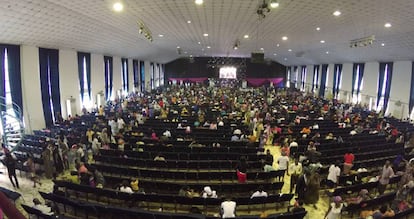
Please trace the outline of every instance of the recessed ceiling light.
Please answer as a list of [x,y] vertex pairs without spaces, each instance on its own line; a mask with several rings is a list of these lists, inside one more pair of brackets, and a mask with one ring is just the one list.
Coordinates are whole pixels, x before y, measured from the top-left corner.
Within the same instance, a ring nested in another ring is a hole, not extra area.
[[384,48],[385,44],[386,43],[381,43],[381,47],[382,45]]
[[199,40],[198,44],[200,45],[201,43]]
[[278,44],[275,46],[279,47],[281,45]]
[[164,35],[162,34],[157,35],[160,37],[164,37]]
[[392,26],[391,23],[385,23],[384,27],[389,28]]
[[188,20],[187,23],[190,24],[191,22],[191,20]]
[[341,14],[342,13],[338,10],[332,13],[334,14],[332,15],[336,16],[340,16]]
[[289,52],[292,52],[292,49],[288,49]]
[[209,49],[212,47],[208,46],[205,48]]
[[283,40],[285,41],[289,39],[288,38],[287,36],[283,36],[282,39]]
[[277,56],[277,54],[275,53],[272,55]]
[[329,51],[326,51],[326,54],[329,54]]
[[265,48],[261,48],[259,49],[263,51],[264,49]]
[[317,31],[321,31],[319,30],[322,28],[318,27],[316,29]]
[[285,62],[287,59],[288,58],[284,58]]
[[122,11],[124,7],[122,3],[121,2],[117,2],[113,4],[113,7],[114,11],[119,12],[121,12]]
[[175,47],[178,49],[180,49],[180,46]]
[[326,42],[323,40],[321,40],[320,43],[322,43],[322,44]]
[[192,56],[194,55],[190,55],[190,58],[194,57]]
[[277,0],[273,0],[270,2],[270,6],[271,8],[275,8],[279,7],[279,4]]
[[204,33],[203,36],[207,37],[209,35],[206,33]]
[[246,39],[249,38],[249,35],[245,34],[247,35],[244,35],[245,40]]
[[202,5],[203,4],[203,0],[195,0],[195,4],[200,5]]

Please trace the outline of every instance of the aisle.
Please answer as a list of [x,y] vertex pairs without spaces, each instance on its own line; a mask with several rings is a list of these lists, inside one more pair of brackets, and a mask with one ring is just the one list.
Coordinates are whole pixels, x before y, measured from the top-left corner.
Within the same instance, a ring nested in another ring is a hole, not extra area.
[[[308,215],[307,218],[310,219],[323,219],[327,210],[328,210],[329,206],[329,202],[328,198],[324,193],[324,191],[320,191],[320,198],[316,206],[319,209],[315,209],[312,205],[306,205],[304,206],[307,211],[308,211]],[[267,145],[266,147],[265,145],[265,152],[268,148],[269,149],[274,158],[274,161],[273,166],[276,170],[278,168],[277,161],[278,157],[281,156],[280,146]],[[285,175],[284,180],[284,185],[282,189],[282,193],[289,193],[290,191],[290,176]],[[292,199],[291,204],[295,203]],[[290,160],[291,163],[294,160]]]

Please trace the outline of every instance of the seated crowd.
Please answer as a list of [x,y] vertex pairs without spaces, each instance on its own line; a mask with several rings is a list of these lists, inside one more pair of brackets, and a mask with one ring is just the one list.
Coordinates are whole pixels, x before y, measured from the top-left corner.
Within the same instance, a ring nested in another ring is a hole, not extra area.
[[[331,201],[325,215],[328,219],[340,218],[340,214],[352,213],[356,204],[361,218],[387,218],[411,208],[413,181],[414,160],[409,160],[409,148],[413,146],[412,126],[367,110],[365,106],[348,104],[335,100],[327,100],[297,91],[266,87],[251,89],[239,89],[231,83],[222,82],[221,86],[189,85],[174,85],[146,94],[134,94],[108,103],[89,113],[83,110],[85,115],[73,116],[34,136],[28,136],[21,149],[12,156],[6,151],[5,163],[8,167],[11,183],[19,187],[14,171],[17,160],[30,159],[25,163],[35,186],[38,181],[37,172],[31,163],[36,157],[47,179],[61,178],[66,169],[77,177],[77,183],[96,188],[113,189],[132,194],[165,194],[169,191],[154,188],[151,184],[169,182],[180,186],[170,195],[192,198],[218,198],[222,201],[217,212],[207,211],[203,213],[229,218],[239,215],[237,198],[246,197],[243,193],[239,196],[228,191],[216,190],[213,174],[231,170],[235,180],[230,177],[216,178],[222,184],[228,184],[237,187],[258,181],[258,187],[248,192],[251,199],[271,196],[273,191],[265,191],[265,185],[279,180],[272,178],[257,179],[259,174],[280,171],[290,182],[288,191],[296,196],[294,207],[290,212],[304,212],[303,205],[316,207],[320,197],[326,191]],[[398,186],[394,200],[389,200],[385,203],[373,204],[373,200],[390,193],[391,184]],[[207,154],[229,154],[223,159],[232,163],[220,170],[213,163],[218,159]],[[196,170],[190,168],[191,158],[197,156],[197,163],[205,150],[205,160],[212,163],[204,169],[199,162]],[[110,172],[105,166],[116,165],[119,169],[128,168],[128,175]],[[265,146],[280,146],[281,155],[274,157],[270,150],[264,150]],[[33,142],[41,143],[42,150],[38,158],[31,149]],[[340,191],[356,187],[361,188],[356,195]],[[213,172],[208,181],[201,178],[204,172]],[[144,169],[161,175],[142,176]],[[144,167],[139,162],[157,162],[155,166],[148,165]],[[182,181],[178,176],[183,170],[186,174]],[[182,160],[187,166],[178,168]],[[174,162],[176,166],[168,167],[168,162]],[[198,178],[189,177],[194,171]],[[260,163],[259,169],[253,164]],[[399,181],[394,182],[397,175]],[[195,212],[193,205],[190,210]]]

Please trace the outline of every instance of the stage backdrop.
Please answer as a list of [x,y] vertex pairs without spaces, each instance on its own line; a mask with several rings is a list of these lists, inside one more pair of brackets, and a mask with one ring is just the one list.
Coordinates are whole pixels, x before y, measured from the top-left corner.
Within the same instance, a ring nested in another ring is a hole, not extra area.
[[237,68],[237,78],[241,79],[252,78],[283,78],[283,81],[286,81],[286,66],[285,66],[273,61],[266,61],[263,63],[251,63],[250,58],[217,57],[196,57],[192,58],[183,58],[177,59],[165,65],[165,79],[172,78],[219,78],[219,69],[223,66],[233,66]]

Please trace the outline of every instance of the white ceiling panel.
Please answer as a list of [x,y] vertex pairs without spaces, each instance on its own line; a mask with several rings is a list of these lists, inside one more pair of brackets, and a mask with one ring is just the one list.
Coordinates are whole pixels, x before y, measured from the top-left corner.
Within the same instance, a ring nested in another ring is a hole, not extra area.
[[[266,57],[287,65],[332,63],[343,62],[410,60],[414,59],[414,0],[279,0],[280,7],[269,12],[264,20],[259,20],[256,11],[261,0],[204,0],[203,6],[196,5],[193,0],[121,0],[125,8],[121,13],[113,12],[112,7],[114,0],[1,0],[0,9],[0,43],[24,44],[54,48],[68,48],[82,51],[157,61],[164,63],[184,55],[203,56],[237,56],[246,57],[263,47]],[[377,40],[370,46],[359,48],[349,48],[349,40],[374,35]],[[150,30],[154,39],[151,43],[138,33],[137,20],[143,21]],[[232,48],[237,39],[241,41],[238,51]],[[343,13],[338,18],[331,14],[337,9]],[[182,55],[177,54],[177,46],[182,47]],[[386,21],[392,24],[391,28],[384,28]],[[282,36],[288,36],[288,41],[282,41]],[[242,38],[246,34],[250,35],[248,39]],[[315,28],[320,26],[320,32]],[[208,38],[202,35],[208,33]]]

